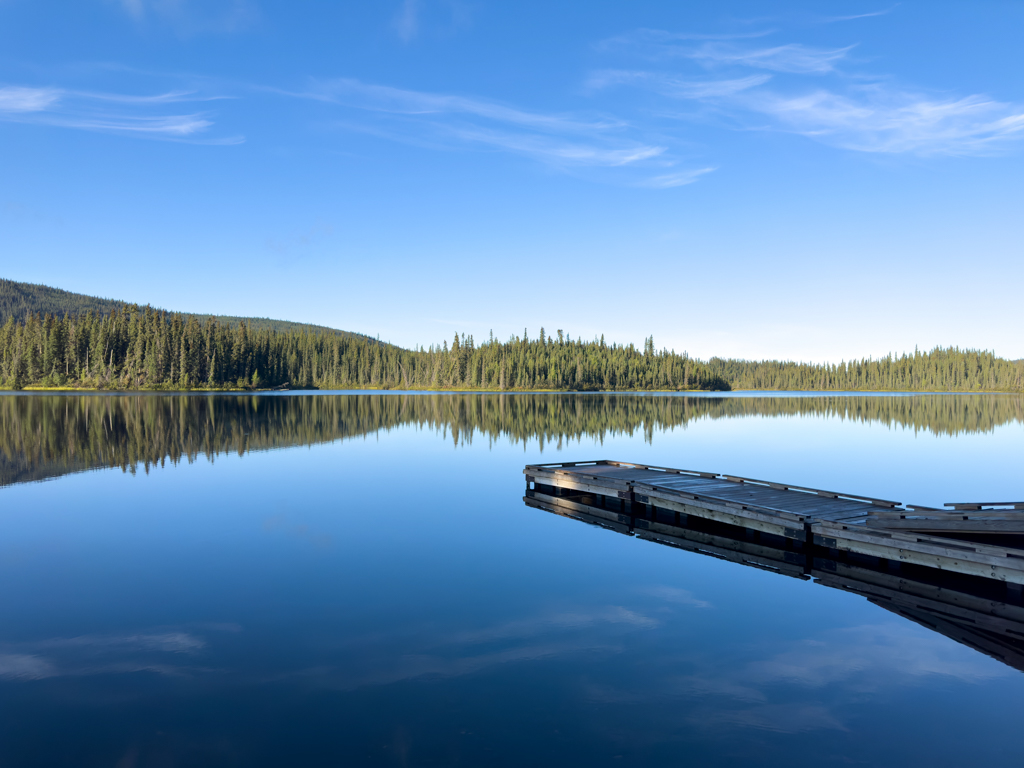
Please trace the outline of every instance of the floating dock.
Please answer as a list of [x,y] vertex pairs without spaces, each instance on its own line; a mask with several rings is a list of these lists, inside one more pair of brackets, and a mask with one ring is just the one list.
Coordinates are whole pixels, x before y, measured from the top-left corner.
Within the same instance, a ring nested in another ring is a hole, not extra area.
[[[1024,583],[1024,502],[951,503],[949,511],[917,506],[903,506],[901,502],[728,475],[604,460],[600,461],[526,465],[527,494],[538,501],[577,502],[593,507],[590,501],[600,497],[602,510],[610,502],[623,517],[635,519],[638,505],[650,512],[668,513],[676,527],[692,517],[785,540],[796,549],[811,548],[860,556],[887,570],[905,564],[1002,582],[1018,593]],[[784,551],[772,544],[773,553]]]
[[614,495],[563,489],[535,480],[523,499],[528,506],[630,536],[802,580],[860,595],[878,606],[968,646],[1018,670],[1024,671],[1024,596],[1014,583],[953,570],[834,548],[716,520],[709,516],[684,513],[618,496],[626,490],[615,488]]

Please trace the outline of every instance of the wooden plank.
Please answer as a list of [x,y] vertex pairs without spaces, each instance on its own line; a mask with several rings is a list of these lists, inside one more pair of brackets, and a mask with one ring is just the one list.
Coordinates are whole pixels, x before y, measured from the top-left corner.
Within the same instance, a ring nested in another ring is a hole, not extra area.
[[921,532],[944,533],[1012,534],[1024,534],[1024,520],[1009,521],[976,519],[966,520],[937,520],[917,519],[895,520],[877,520],[869,517],[866,522],[866,527],[890,530],[899,530]]
[[[784,510],[791,513],[806,514],[811,510],[817,515],[826,515],[830,517],[846,518],[864,514],[867,510],[876,508],[865,502],[845,499],[832,499],[798,491],[781,491],[757,486],[735,483],[723,490],[719,488],[707,488],[703,493],[712,493],[717,498],[748,502],[767,507]],[[656,487],[679,487],[674,483],[658,483]],[[695,493],[701,492],[693,489]]]
[[1016,561],[1024,569],[1024,551],[1016,550],[1007,547],[970,541],[960,541],[947,538],[930,537],[899,531],[870,530],[862,526],[823,522],[812,524],[813,532],[817,533],[817,526],[835,531],[840,531],[846,537],[867,542],[877,542],[889,539],[891,544],[896,547],[902,547],[923,544],[949,548],[951,552],[975,552],[979,555],[992,558],[994,563],[1006,559]]
[[652,478],[641,481],[650,486],[675,490],[687,490],[694,489],[715,491],[730,489],[729,484],[705,479],[685,481],[679,481],[672,478]]
[[527,465],[524,471],[533,469],[542,470],[551,470],[561,468],[583,466],[594,466],[611,463],[606,460],[598,460],[600,461],[580,462],[563,462],[544,464]]
[[547,485],[554,485],[558,487],[586,489],[594,489],[594,493],[599,493],[605,496],[615,496],[617,492],[628,492],[632,486],[630,483],[611,480],[598,480],[582,478],[576,475],[556,474],[549,475],[537,474],[532,476],[535,482],[541,482]]
[[622,462],[614,462],[610,461],[605,463],[623,466],[630,466],[644,469],[659,470],[667,473],[695,475],[710,478],[718,477],[717,473],[706,472],[702,471],[671,468],[653,465],[633,464]]
[[[1024,583],[1024,549],[1015,552],[1006,547],[941,537],[935,534],[974,533],[1024,535],[1024,518],[1011,517],[1012,509],[983,509],[989,503],[949,504],[955,511],[918,508],[896,509],[898,502],[734,476],[720,476],[631,463],[602,460],[598,462],[566,462],[548,465],[529,465],[526,473],[535,483],[548,484],[562,489],[630,501],[636,499],[668,510],[803,541],[807,539],[806,523],[819,545],[947,570]],[[1012,507],[1022,502],[994,503],[990,505]]]
[[650,501],[660,507],[663,503],[674,502],[688,504],[700,507],[707,506],[714,508],[720,507],[736,515],[761,515],[770,518],[780,518],[790,524],[796,523],[802,526],[804,521],[803,516],[792,513],[786,510],[739,502],[707,494],[685,493],[677,493],[670,490],[659,490],[639,483],[635,488],[635,494],[653,500],[659,498],[659,502]]
[[853,499],[868,502],[874,505],[892,507],[900,506],[901,502],[838,492],[799,486],[792,484],[784,484],[729,475],[723,475],[728,479],[740,482],[759,484],[782,490],[795,490],[811,492],[828,497]]
[[827,510],[831,509],[839,512],[839,509],[834,501],[815,497],[806,497],[801,494],[779,498],[772,506],[803,514],[809,511],[819,511],[823,513]]
[[606,460],[591,462],[570,462],[527,466],[549,468],[564,468],[598,466],[619,467],[651,470],[674,474],[685,474],[701,476],[712,478],[717,477],[717,473],[712,473],[700,471],[665,467],[635,463]]
[[814,544],[844,551],[856,552],[896,561],[911,563],[928,567],[1019,584],[1024,584],[1024,561],[1006,557],[998,558],[972,550],[937,545],[928,541],[913,542],[898,540],[886,540],[873,532],[864,535],[848,530],[827,533],[826,523],[813,523],[812,527]]
[[973,520],[1003,520],[1007,521],[1024,520],[1024,515],[1013,510],[947,511],[921,512],[905,510],[895,510],[893,511],[872,511],[869,515],[870,519],[889,520],[900,520],[904,519],[962,521]]
[[708,502],[685,501],[676,499],[657,498],[655,502],[657,507],[738,527],[761,531],[801,541],[806,541],[806,532],[801,521],[787,519],[778,515],[761,513],[750,510],[740,510],[734,507]]
[[609,497],[630,500],[632,495],[628,487],[599,485],[580,481],[573,478],[565,477],[557,477],[540,481],[556,487],[592,493]]
[[951,507],[957,510],[979,510],[985,507],[1008,507],[1019,510],[1024,510],[1024,502],[976,502],[962,503],[945,503],[944,507]]

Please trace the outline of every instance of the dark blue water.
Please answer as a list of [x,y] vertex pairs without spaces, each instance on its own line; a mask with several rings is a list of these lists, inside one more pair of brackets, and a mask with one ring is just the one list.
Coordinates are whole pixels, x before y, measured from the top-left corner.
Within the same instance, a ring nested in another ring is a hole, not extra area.
[[[849,593],[617,534],[523,505],[523,466],[529,462],[616,459],[772,479],[922,504],[1024,498],[1024,432],[1019,398],[962,398],[880,406],[869,398],[836,398],[796,409],[779,400],[755,400],[741,412],[728,402],[694,403],[688,416],[650,409],[651,398],[626,398],[596,410],[581,396],[429,396],[429,403],[393,395],[328,397],[223,398],[58,398],[0,397],[0,426],[6,482],[0,493],[0,766],[671,765],[1021,765],[1024,673]],[[104,466],[131,456],[134,473]]]

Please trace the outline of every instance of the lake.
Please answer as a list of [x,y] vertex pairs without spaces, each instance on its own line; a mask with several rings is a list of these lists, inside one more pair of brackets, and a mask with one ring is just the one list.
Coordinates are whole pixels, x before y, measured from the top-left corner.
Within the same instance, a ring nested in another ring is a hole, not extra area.
[[723,395],[292,393],[256,395],[0,395],[0,766],[664,765],[779,766],[1017,766],[1021,763],[1024,673],[1008,663],[849,592],[622,534],[524,505],[524,464],[611,459],[761,478],[933,506],[955,501],[1024,500],[1024,398],[1011,395],[730,394]]

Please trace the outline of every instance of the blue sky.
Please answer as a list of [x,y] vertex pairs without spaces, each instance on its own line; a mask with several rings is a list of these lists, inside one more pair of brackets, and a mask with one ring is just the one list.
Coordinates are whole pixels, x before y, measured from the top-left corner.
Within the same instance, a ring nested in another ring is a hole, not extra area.
[[652,332],[657,344],[695,355],[834,360],[949,345],[987,348],[1013,358],[1024,356],[1019,304],[1024,277],[1024,45],[1024,4],[1011,2],[787,3],[554,2],[459,0],[293,3],[258,0],[0,0],[0,276],[180,310],[288,318],[359,331],[408,346],[442,341],[458,330],[482,338],[545,330],[640,344]]

